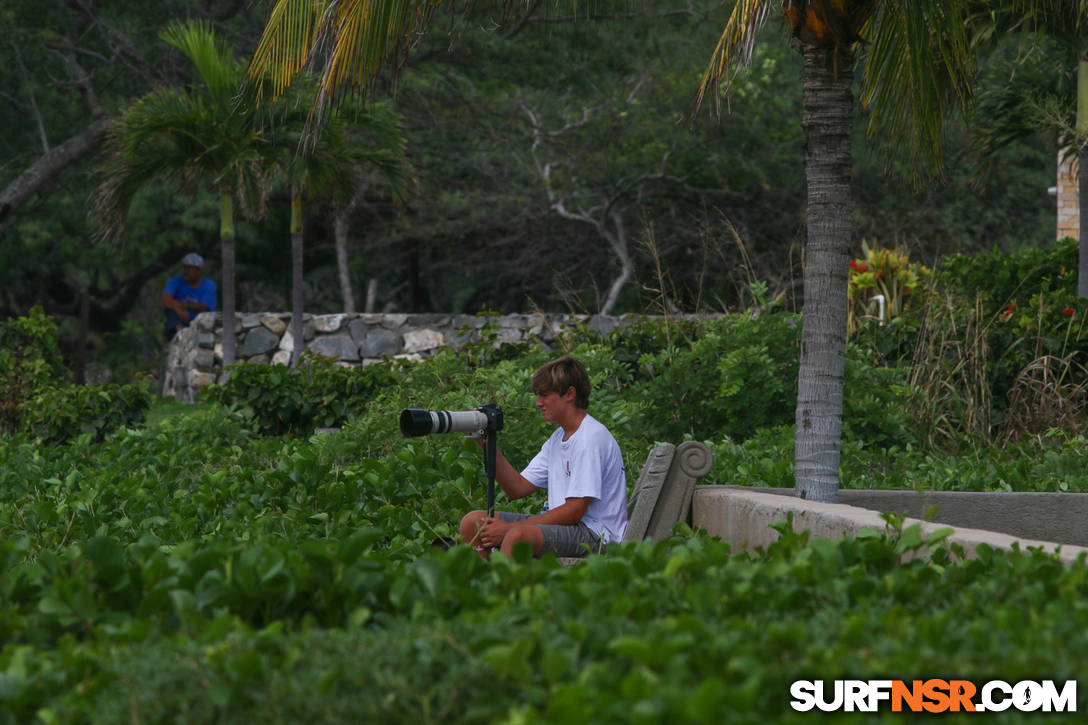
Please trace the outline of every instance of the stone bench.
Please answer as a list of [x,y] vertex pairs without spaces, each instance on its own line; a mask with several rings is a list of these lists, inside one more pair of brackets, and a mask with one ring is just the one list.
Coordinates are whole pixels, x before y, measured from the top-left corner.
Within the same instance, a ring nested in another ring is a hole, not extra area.
[[[688,441],[677,446],[666,443],[655,447],[648,456],[628,503],[629,522],[623,541],[635,541],[648,539],[656,543],[670,536],[673,528],[680,521],[691,523],[693,494],[697,481],[708,474],[713,466],[713,455],[704,443]],[[582,561],[581,557],[560,557],[560,562],[567,566]]]

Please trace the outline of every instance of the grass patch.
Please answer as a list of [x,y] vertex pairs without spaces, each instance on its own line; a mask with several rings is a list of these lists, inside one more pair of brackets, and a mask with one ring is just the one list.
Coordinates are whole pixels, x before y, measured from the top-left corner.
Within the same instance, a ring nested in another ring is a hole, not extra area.
[[147,413],[145,423],[147,427],[153,427],[166,419],[178,416],[187,416],[208,410],[213,405],[206,403],[189,403],[183,402],[172,396],[155,398]]

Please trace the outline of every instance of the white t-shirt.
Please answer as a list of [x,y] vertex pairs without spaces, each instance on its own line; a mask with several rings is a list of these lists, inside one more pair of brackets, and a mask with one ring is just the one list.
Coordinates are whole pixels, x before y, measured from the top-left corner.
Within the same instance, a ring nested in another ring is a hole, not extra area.
[[548,491],[548,508],[553,509],[565,503],[568,497],[589,497],[593,498],[582,520],[589,528],[600,536],[603,543],[622,540],[628,523],[625,472],[619,445],[605,426],[587,414],[577,429],[567,441],[563,441],[564,429],[558,428],[543,445],[540,451],[520,474],[529,482]]

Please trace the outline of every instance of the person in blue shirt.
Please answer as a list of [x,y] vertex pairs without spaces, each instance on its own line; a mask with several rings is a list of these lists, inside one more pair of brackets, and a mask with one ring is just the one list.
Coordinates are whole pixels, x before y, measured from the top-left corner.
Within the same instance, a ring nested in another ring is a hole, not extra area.
[[167,341],[171,340],[181,328],[188,326],[195,315],[201,312],[215,310],[217,292],[215,283],[211,280],[203,277],[202,268],[204,264],[203,258],[197,253],[188,253],[182,260],[181,274],[173,277],[167,282],[162,299],[166,318],[164,332]]

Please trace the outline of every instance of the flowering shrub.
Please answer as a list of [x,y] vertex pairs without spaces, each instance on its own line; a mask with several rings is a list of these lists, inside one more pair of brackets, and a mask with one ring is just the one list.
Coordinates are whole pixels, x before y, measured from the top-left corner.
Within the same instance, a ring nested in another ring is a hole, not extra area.
[[[920,264],[911,262],[907,253],[903,250],[871,248],[862,242],[863,258],[850,260],[850,268],[848,294],[848,332],[853,334],[870,320],[877,320],[882,324],[902,316],[905,309],[921,288],[928,285],[932,275],[931,270]],[[883,310],[880,302],[883,297]]]

